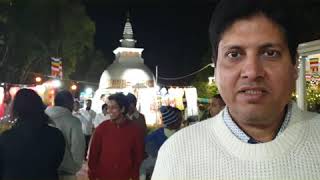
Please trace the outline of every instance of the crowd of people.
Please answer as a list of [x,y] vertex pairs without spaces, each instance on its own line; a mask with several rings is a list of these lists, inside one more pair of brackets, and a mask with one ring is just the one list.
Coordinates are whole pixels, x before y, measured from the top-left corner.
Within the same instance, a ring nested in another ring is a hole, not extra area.
[[161,106],[159,110],[162,118],[162,126],[148,134],[145,117],[136,109],[137,99],[133,94],[117,93],[102,97],[101,112],[96,113],[91,109],[92,101],[86,99],[84,109],[69,91],[59,91],[54,98],[54,106],[45,107],[40,97],[34,90],[22,89],[17,92],[12,105],[12,118],[17,119],[14,126],[0,135],[0,179],[9,180],[31,179],[36,180],[77,180],[76,174],[87,161],[88,167],[88,176],[90,180],[137,180],[222,179],[320,179],[320,142],[319,138],[320,118],[319,114],[300,110],[295,103],[291,101],[291,95],[295,87],[295,82],[298,76],[298,64],[296,60],[298,43],[296,39],[295,28],[292,22],[280,5],[267,0],[221,0],[213,14],[210,26],[210,32],[216,81],[220,94],[213,97],[202,122],[182,129],[184,119],[183,114],[179,109],[169,106]]
[[150,179],[151,177],[158,151],[163,143],[173,134],[180,129],[183,117],[181,111],[176,108],[169,106],[163,106],[159,109],[162,115],[163,126],[148,135],[145,117],[136,109],[137,99],[133,94],[116,93],[107,97],[105,103],[101,105],[101,113],[96,114],[91,108],[92,103],[91,99],[85,100],[83,109],[78,100],[75,100],[73,96],[69,91],[63,90],[58,92],[54,98],[54,105],[46,107],[43,103],[41,97],[34,91],[30,89],[21,89],[17,93],[13,101],[11,118],[16,120],[14,126],[0,135],[0,179],[16,180],[19,179],[44,179],[77,180],[77,173],[82,167],[84,163],[88,163],[88,176],[90,180],[107,179],[127,180]]

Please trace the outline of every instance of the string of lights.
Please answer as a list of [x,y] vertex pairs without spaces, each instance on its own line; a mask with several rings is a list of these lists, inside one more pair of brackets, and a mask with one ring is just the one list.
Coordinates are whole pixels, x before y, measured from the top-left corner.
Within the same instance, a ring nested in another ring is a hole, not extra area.
[[[86,81],[80,80],[70,79],[60,78],[62,79],[58,78],[59,80],[64,81],[70,81],[78,83],[90,84],[94,85],[98,85],[100,83]],[[38,75],[49,78],[56,79],[56,78],[50,75],[48,75],[32,72],[30,72],[28,73]]]
[[158,79],[165,80],[178,80],[186,78],[194,75],[202,71],[208,67],[210,66],[214,68],[214,64],[213,63],[209,63],[211,64],[208,64],[200,69],[189,74],[183,76],[177,77],[162,77],[158,76]]

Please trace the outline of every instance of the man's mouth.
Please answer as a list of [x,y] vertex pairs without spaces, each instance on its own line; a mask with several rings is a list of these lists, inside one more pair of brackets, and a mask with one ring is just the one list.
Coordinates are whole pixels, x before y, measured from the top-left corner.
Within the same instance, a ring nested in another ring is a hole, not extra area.
[[240,93],[244,93],[250,95],[259,95],[264,94],[270,92],[266,89],[268,88],[260,87],[256,87],[248,86],[244,86],[246,87],[241,87],[239,90]]
[[264,93],[264,91],[258,90],[244,90],[246,91],[241,91],[246,94],[259,95]]

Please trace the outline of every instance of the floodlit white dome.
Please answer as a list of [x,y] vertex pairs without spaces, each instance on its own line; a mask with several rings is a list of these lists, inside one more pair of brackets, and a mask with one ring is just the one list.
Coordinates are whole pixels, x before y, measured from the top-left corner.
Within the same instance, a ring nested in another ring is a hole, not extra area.
[[123,64],[118,61],[114,61],[102,74],[100,79],[99,88],[103,89],[110,88],[119,88],[119,86],[124,87],[124,86],[141,87],[153,87],[155,78],[152,72],[148,67],[141,63],[127,63]]

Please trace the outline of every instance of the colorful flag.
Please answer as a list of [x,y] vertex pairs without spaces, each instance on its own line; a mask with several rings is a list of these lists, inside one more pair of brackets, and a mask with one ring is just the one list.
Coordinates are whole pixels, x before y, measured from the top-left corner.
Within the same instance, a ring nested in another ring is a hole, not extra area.
[[51,57],[51,76],[56,77],[58,77],[62,79],[62,62],[61,58],[59,58]]

